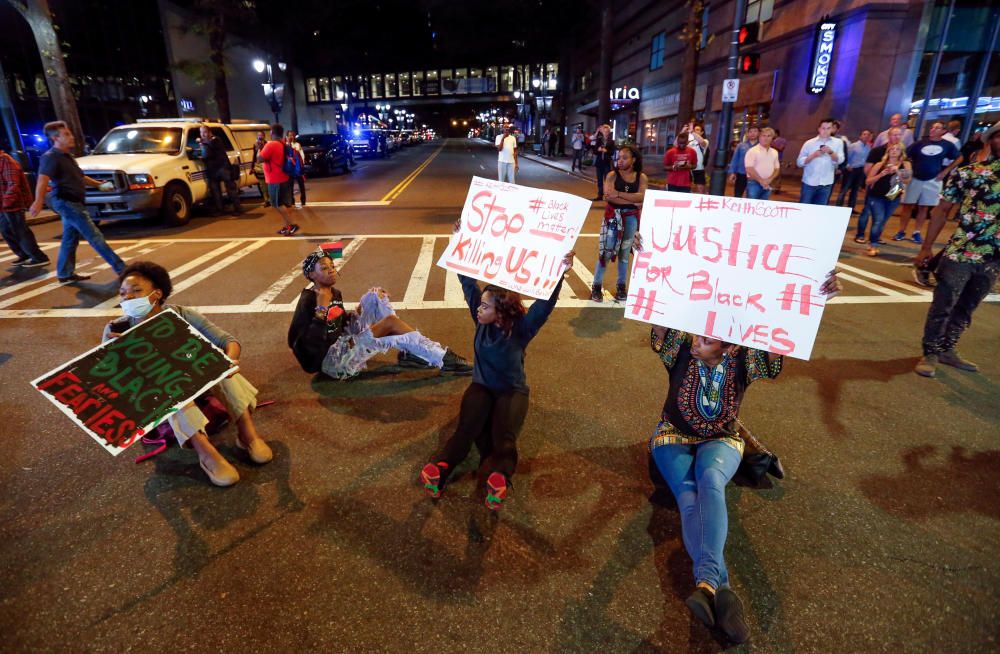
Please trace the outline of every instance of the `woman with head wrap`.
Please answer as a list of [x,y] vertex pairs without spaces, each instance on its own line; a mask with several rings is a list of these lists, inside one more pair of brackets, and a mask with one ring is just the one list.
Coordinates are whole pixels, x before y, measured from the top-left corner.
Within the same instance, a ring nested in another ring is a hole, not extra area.
[[301,292],[288,333],[288,344],[304,371],[312,373],[320,371],[336,379],[348,379],[359,374],[372,356],[393,349],[399,350],[398,363],[401,367],[420,368],[437,368],[443,372],[456,375],[470,375],[473,367],[463,358],[417,331],[395,314],[386,291],[379,287],[372,288],[361,297],[357,311],[345,311],[341,292],[335,287],[339,274],[330,252],[320,248],[303,259],[303,275],[313,283]]

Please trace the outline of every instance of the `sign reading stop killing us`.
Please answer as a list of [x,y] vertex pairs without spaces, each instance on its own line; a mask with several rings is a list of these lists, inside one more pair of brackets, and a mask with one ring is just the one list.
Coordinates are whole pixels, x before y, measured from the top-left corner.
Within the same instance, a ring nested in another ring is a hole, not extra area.
[[589,200],[561,192],[515,185],[477,177],[473,177],[461,217],[461,229],[454,234],[437,264],[443,268],[538,299],[548,299],[563,272],[561,264],[565,254],[573,249],[591,205]]
[[237,369],[223,351],[208,341],[174,311],[166,309],[108,341],[34,380],[31,384],[112,455],[119,454],[173,413]]
[[625,317],[800,359],[809,359],[826,301],[820,290],[828,272],[834,269],[850,215],[848,208],[647,190],[643,206],[640,229],[643,251],[634,256]]

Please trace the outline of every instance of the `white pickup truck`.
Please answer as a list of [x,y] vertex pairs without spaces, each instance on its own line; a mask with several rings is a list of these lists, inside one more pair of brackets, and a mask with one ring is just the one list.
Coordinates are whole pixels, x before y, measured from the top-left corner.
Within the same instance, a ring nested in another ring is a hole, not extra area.
[[199,129],[205,124],[226,146],[231,164],[241,172],[237,184],[240,188],[258,184],[254,172],[254,146],[258,132],[269,133],[269,125],[249,122],[222,123],[193,118],[171,119],[141,120],[134,124],[119,126],[109,131],[89,155],[76,159],[85,174],[97,180],[110,182],[115,186],[110,192],[88,187],[85,201],[95,220],[122,219],[160,216],[165,224],[173,226],[187,224],[194,204],[210,198],[204,165],[200,158]]

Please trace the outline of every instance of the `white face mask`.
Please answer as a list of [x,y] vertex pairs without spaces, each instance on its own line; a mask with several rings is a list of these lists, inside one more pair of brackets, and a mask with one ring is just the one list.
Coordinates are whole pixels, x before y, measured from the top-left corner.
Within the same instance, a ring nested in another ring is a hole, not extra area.
[[142,318],[149,314],[153,307],[153,303],[150,298],[152,293],[150,295],[133,299],[121,300],[120,306],[124,314],[131,318]]

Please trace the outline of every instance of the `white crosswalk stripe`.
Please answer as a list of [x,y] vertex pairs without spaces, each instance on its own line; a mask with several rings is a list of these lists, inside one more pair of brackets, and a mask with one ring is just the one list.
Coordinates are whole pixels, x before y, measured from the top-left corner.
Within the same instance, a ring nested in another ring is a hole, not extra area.
[[[188,239],[174,238],[112,241],[112,246],[127,259],[171,252],[173,248],[204,244],[214,246],[208,251],[170,270],[176,294],[210,279],[223,288],[234,273],[228,271],[235,262],[248,259],[255,264],[255,270],[274,270],[279,274],[271,281],[261,274],[259,292],[248,304],[203,305],[194,307],[206,314],[287,313],[294,311],[295,301],[278,301],[291,286],[302,279],[298,254],[279,256],[270,245],[295,239],[318,243],[339,239],[347,241],[342,258],[335,263],[342,270],[366,244],[390,239],[410,241],[418,253],[402,298],[393,303],[398,310],[455,309],[467,310],[457,275],[445,273],[443,296],[438,285],[438,298],[428,299],[428,287],[432,277],[440,282],[442,271],[436,267],[435,250],[441,239],[450,239],[449,234],[370,234],[354,236],[344,235],[281,237],[192,238]],[[111,317],[119,315],[118,298],[112,297],[89,306],[67,307],[64,293],[47,308],[28,308],[21,305],[32,299],[37,307],[38,299],[61,288],[52,271],[40,276],[0,286],[0,318],[49,317]],[[931,301],[932,293],[909,282],[890,278],[854,265],[838,263],[841,278],[847,287],[843,294],[830,300],[830,304],[924,303]],[[596,303],[589,301],[589,291],[593,283],[593,271],[579,258],[575,258],[571,270],[572,283],[563,284],[558,307],[567,308],[589,307],[623,311],[622,304],[611,301],[612,294],[605,289],[605,302]],[[80,273],[97,273],[107,269],[108,265],[95,255],[80,262]],[[987,301],[1000,301],[1000,293],[987,296]],[[583,239],[596,239],[597,234],[582,234]],[[58,244],[46,244],[43,249],[53,250]],[[586,290],[581,296],[575,293],[581,287]]]

